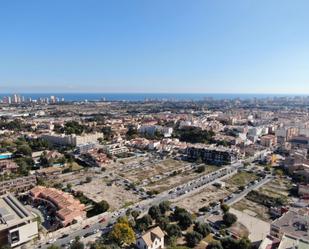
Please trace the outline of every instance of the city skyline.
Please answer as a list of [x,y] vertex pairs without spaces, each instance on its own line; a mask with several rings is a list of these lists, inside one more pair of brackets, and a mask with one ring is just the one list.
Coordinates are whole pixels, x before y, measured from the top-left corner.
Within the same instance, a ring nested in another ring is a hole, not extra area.
[[72,92],[103,93],[258,93],[285,94],[309,94],[309,78],[306,71],[309,54],[307,25],[309,18],[306,12],[309,6],[308,2],[303,0],[291,1],[261,1],[257,2],[240,0],[235,2],[223,1],[218,2],[200,1],[189,2],[185,1],[158,1],[154,2],[134,1],[129,2],[117,1],[94,1],[90,4],[83,1],[54,1],[50,2],[29,1],[17,4],[13,2],[1,3],[0,18],[1,38],[0,45],[0,93],[68,93]]

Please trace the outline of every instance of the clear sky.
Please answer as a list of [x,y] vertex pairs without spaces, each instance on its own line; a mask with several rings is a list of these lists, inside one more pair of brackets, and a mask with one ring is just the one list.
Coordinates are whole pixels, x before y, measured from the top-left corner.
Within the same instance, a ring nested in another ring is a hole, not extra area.
[[126,92],[243,93],[309,93],[309,0],[108,0],[1,0],[0,5],[0,92]]

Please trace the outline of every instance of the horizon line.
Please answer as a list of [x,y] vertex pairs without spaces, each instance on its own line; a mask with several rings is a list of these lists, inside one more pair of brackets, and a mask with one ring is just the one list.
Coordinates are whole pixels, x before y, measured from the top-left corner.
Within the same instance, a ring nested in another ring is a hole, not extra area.
[[260,92],[253,93],[251,92],[243,92],[245,93],[237,92],[188,92],[190,93],[184,92],[90,92],[74,91],[66,92],[68,91],[61,92],[55,91],[57,92],[49,92],[51,91],[45,92],[30,92],[26,91],[28,92],[6,92],[0,93],[0,95],[11,94],[168,94],[181,94],[190,95],[197,94],[201,95],[205,94],[206,95],[213,94],[220,95],[227,94],[248,95],[309,95],[309,93],[280,93],[266,92],[268,93]]

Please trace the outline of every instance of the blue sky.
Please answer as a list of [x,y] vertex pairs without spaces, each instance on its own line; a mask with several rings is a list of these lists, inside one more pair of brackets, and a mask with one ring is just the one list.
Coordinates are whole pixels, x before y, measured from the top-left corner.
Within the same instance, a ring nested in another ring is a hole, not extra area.
[[25,1],[3,0],[0,4],[0,92],[155,92],[212,93],[309,93],[309,0],[143,0],[29,0]]

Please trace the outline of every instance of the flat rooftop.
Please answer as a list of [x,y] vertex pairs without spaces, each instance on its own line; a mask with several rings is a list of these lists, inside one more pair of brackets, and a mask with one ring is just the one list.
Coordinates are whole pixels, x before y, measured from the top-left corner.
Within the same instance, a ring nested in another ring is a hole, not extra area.
[[278,219],[273,222],[272,225],[278,227],[282,232],[286,234],[294,237],[297,238],[309,240],[309,219],[308,212],[309,211],[305,210],[303,212],[289,211],[282,216]]
[[24,222],[34,218],[34,217],[31,212],[26,209],[14,196],[10,194],[8,194],[0,196],[0,231],[4,229],[7,229]]

